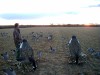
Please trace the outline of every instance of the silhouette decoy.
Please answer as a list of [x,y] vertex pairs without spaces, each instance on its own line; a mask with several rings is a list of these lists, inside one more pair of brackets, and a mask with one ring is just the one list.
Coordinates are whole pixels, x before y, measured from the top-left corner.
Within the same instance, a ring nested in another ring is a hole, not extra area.
[[50,45],[50,50],[51,52],[55,52],[57,50],[51,46]]
[[16,72],[12,69],[14,68],[9,67],[11,68],[3,69],[3,71],[5,74],[6,75],[16,75]]
[[4,58],[3,59],[7,61],[9,58],[9,56],[7,52],[4,53],[0,55]]
[[37,52],[38,58],[39,60],[42,56],[42,52],[40,51]]
[[86,49],[89,51],[87,52],[93,53],[95,51],[93,50],[95,49],[91,48]]

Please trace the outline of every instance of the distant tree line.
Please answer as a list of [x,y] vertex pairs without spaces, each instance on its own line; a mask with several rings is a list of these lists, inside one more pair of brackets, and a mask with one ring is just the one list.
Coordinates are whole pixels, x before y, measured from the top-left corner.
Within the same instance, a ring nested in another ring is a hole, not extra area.
[[[52,25],[20,25],[20,28],[24,28],[33,27],[100,27],[99,23],[98,25],[86,25],[82,24],[84,25],[76,24],[66,24],[62,25],[58,24],[60,25],[56,25],[50,24]],[[14,28],[14,25],[4,25],[6,26],[1,25],[0,28],[1,29]]]

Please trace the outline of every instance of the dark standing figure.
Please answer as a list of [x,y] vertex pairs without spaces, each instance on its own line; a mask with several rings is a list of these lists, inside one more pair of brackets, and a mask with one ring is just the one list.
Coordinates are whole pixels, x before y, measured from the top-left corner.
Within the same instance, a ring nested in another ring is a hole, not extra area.
[[19,60],[19,61],[23,61],[24,57],[27,62],[27,58],[28,60],[32,65],[33,69],[36,70],[36,66],[37,68],[36,63],[34,59],[34,56],[32,47],[31,47],[26,39],[23,39],[23,40],[20,46],[21,54],[22,58],[20,59]]
[[81,47],[79,42],[76,37],[77,36],[72,36],[71,40],[69,42],[69,48],[71,56],[71,57],[75,59],[77,65],[79,62],[80,61],[78,61],[81,54]]
[[20,48],[21,36],[20,32],[19,25],[18,23],[15,23],[15,27],[13,33],[14,41],[16,48],[17,55],[16,58],[19,58],[20,56]]

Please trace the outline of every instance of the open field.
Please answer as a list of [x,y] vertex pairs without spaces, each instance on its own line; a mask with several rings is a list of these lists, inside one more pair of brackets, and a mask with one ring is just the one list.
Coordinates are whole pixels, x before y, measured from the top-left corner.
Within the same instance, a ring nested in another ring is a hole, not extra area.
[[[41,57],[39,62],[38,63],[38,67],[36,71],[32,74],[31,72],[30,75],[78,75],[78,73],[87,73],[83,75],[97,75],[99,73],[100,75],[100,59],[97,59],[90,55],[87,50],[88,48],[92,48],[96,51],[100,51],[100,27],[34,27],[32,28],[21,28],[21,35],[28,40],[29,43],[34,50],[34,54],[36,61],[38,57],[37,52],[40,51],[42,52],[42,57]],[[68,46],[66,45],[70,39],[72,35],[76,35],[78,39],[80,42],[82,48],[83,54],[84,52],[87,56],[86,64],[85,62],[84,65],[78,66],[80,65],[72,65],[68,64],[68,59],[69,53]],[[1,34],[0,35],[0,53],[2,53],[6,51],[8,51],[11,56],[11,49],[15,49],[15,45],[14,44],[12,35],[13,31],[13,29],[0,29],[0,33],[2,32],[9,33],[5,36],[1,36]],[[40,33],[44,36],[40,38],[40,39],[36,41],[37,40],[32,39],[32,32],[36,33]],[[52,34],[53,35],[53,39],[49,41],[47,39],[48,34]],[[57,49],[56,50],[54,53],[50,52],[49,47],[52,46],[52,47]],[[0,71],[2,68],[3,63],[1,61],[0,63]],[[18,73],[17,73],[17,75],[22,75]],[[0,61],[2,60],[0,56]],[[10,57],[13,58],[13,56]],[[27,75],[30,73],[26,74]]]

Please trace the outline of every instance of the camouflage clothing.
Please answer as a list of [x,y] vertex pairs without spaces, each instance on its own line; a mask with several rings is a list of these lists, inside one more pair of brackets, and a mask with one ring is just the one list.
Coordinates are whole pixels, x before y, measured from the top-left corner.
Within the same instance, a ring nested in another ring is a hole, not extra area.
[[21,54],[21,56],[27,58],[33,56],[33,50],[31,46],[30,48],[30,46],[26,39],[23,39],[23,40],[20,46]]
[[69,42],[69,48],[71,57],[76,59],[76,62],[78,62],[78,60],[81,55],[81,47],[79,42],[75,36],[73,39],[73,36]]
[[13,33],[14,41],[16,48],[19,48],[20,47],[21,37],[20,30],[18,29],[14,29]]
[[71,56],[76,57],[74,56],[79,55],[80,57],[81,51],[81,47],[78,41],[76,40],[78,39],[71,39],[69,43],[69,48]]
[[16,58],[19,58],[20,56],[20,47],[21,37],[20,30],[15,28],[13,32],[14,41],[16,48]]

